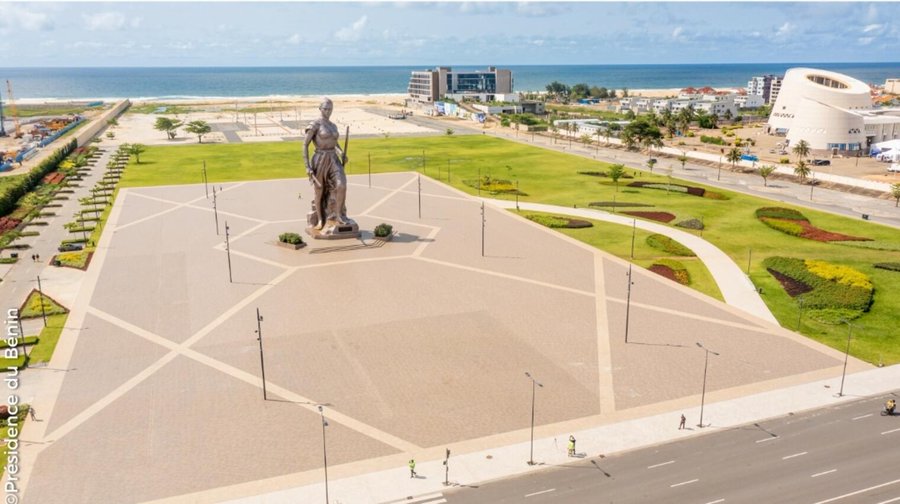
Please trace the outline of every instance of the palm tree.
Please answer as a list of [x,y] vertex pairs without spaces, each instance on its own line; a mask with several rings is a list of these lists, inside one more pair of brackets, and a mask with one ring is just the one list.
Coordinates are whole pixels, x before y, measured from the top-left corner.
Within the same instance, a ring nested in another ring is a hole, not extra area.
[[764,180],[764,186],[767,187],[767,178],[775,171],[775,167],[771,165],[765,165],[758,168],[758,173]]
[[896,202],[894,207],[896,207],[900,206],[900,183],[896,183],[891,185],[891,191],[892,197],[894,197]]
[[809,156],[810,148],[809,143],[804,140],[801,140],[793,147],[792,152],[798,156],[798,160],[801,160]]
[[136,163],[140,165],[140,154],[146,151],[146,146],[136,143],[129,145],[126,152],[130,155],[134,155],[136,159]]
[[677,160],[681,162],[683,172],[685,169],[685,165],[688,158],[685,154],[680,155],[682,156],[677,157]]
[[736,167],[736,163],[740,161],[742,154],[740,149],[736,147],[733,147],[726,156],[726,160],[732,163],[732,171],[734,171]]
[[797,162],[797,164],[794,169],[794,173],[799,177],[801,183],[803,183],[810,174],[812,169],[806,164],[806,162],[802,159]]
[[[598,127],[595,131],[595,133],[598,139],[597,148],[596,153],[599,154],[599,150],[600,140],[601,136],[604,134],[603,129],[604,128]],[[608,143],[608,131],[607,133],[607,145]]]

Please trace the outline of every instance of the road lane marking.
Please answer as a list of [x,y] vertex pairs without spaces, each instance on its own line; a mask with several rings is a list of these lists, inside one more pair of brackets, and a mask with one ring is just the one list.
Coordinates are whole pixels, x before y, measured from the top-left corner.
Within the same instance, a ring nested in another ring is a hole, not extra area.
[[722,499],[714,500],[716,501],[711,501],[705,504],[718,504],[725,501],[725,500],[723,497]]
[[782,460],[785,460],[804,455],[808,453],[808,452],[803,451],[805,452],[802,452],[794,454],[788,456],[782,457]]
[[880,433],[883,435],[891,433],[900,431],[900,428],[896,428],[898,429],[895,429],[887,431]]
[[534,496],[551,492],[555,491],[555,488],[546,490],[542,491],[536,492],[530,494],[526,494],[524,497],[526,498]]
[[862,489],[835,497],[825,500],[817,502],[813,504],[825,504],[863,493],[880,488],[898,483],[900,479],[896,479],[888,482]]
[[852,418],[853,421],[869,417],[873,415],[874,414],[870,413],[868,414]]
[[900,497],[896,497],[896,498],[891,499],[877,503],[878,504],[887,504],[892,503],[898,501],[900,501]]
[[815,478],[824,475],[836,472],[836,469],[831,469],[833,470],[830,470],[818,473],[811,475],[812,478]]
[[771,437],[770,437],[755,441],[756,443],[760,443],[780,438],[777,436],[773,436]]
[[691,480],[675,484],[669,486],[672,488],[676,487],[693,483],[699,481],[699,479],[694,479],[692,480]]
[[671,464],[675,462],[675,460],[671,460],[666,462],[653,465],[646,467],[649,469],[655,468]]

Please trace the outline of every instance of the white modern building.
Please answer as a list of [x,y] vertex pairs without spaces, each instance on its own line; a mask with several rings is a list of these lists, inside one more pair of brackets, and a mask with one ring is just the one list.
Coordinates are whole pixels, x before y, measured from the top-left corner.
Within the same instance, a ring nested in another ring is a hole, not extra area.
[[890,94],[900,94],[900,78],[893,78],[891,79],[886,79],[884,87],[884,92]]
[[807,68],[793,68],[786,72],[781,90],[768,121],[767,129],[769,133],[785,136],[791,146],[804,139],[813,150],[837,152],[853,152],[866,149],[873,143],[900,138],[900,109],[876,109],[873,105],[869,86],[854,78],[831,71]]
[[757,108],[761,107],[766,104],[762,96],[752,94],[748,94],[744,95],[739,95],[735,96],[734,100],[735,104],[738,108],[747,109]]

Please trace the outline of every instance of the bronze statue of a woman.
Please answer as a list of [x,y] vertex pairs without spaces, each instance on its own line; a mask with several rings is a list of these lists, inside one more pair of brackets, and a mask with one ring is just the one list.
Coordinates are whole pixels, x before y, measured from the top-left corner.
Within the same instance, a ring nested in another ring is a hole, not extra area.
[[[347,217],[345,204],[347,183],[344,165],[347,160],[346,154],[339,144],[339,132],[337,126],[329,120],[334,106],[330,99],[324,98],[319,107],[322,116],[308,126],[304,143],[303,154],[307,173],[314,187],[315,195],[311,211],[308,215],[308,233],[316,238],[330,238],[359,237],[358,225]],[[311,160],[309,154],[309,144],[314,143],[315,151]]]

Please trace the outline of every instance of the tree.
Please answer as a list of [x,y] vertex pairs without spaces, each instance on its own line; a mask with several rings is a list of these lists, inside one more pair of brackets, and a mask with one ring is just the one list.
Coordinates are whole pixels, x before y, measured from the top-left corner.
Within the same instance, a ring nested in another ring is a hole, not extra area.
[[106,133],[106,137],[110,139],[114,139],[115,137],[115,132],[111,131],[107,131]]
[[571,96],[574,98],[584,98],[590,95],[590,87],[585,83],[580,83],[572,86],[571,91]]
[[614,89],[610,89],[608,93],[608,97],[611,99],[615,99],[617,97],[616,90]]
[[446,135],[449,136],[453,135],[454,134],[454,130],[451,128],[447,128],[445,132]]
[[553,81],[545,87],[549,95],[554,97],[558,101],[567,101],[570,91],[568,86],[557,81]]
[[677,157],[677,159],[682,165],[682,169],[684,172],[685,168],[685,165],[688,160],[688,158],[686,155],[682,154],[682,155]]
[[736,165],[741,159],[742,155],[741,151],[738,147],[734,147],[726,154],[726,160],[732,163],[732,170],[736,170]]
[[198,143],[202,143],[202,136],[207,134],[213,131],[211,127],[207,122],[200,120],[189,122],[185,128],[188,133],[194,134],[198,136]]
[[589,146],[591,143],[591,135],[587,133],[585,133],[580,136],[580,140],[585,146]]
[[622,93],[622,98],[627,97],[629,96],[627,88],[623,88]]
[[118,126],[118,122],[116,118],[112,118],[108,120],[107,121],[107,125],[111,127],[114,126]]
[[891,193],[892,195],[895,199],[895,207],[896,207],[900,206],[900,183],[896,183],[891,185]]
[[654,158],[649,158],[647,162],[647,165],[651,172],[652,174],[654,166],[657,162],[658,161]]
[[809,156],[810,150],[809,143],[804,140],[801,140],[793,147],[792,152],[798,156],[798,160],[801,160]]
[[616,192],[618,192],[618,182],[620,178],[624,176],[625,172],[625,167],[621,164],[613,164],[610,168],[608,172],[608,176],[612,179],[615,184]]
[[590,96],[594,98],[604,99],[608,97],[608,90],[604,87],[600,87],[592,86],[590,89]]
[[794,169],[794,173],[799,177],[801,183],[803,183],[810,174],[812,169],[806,164],[806,162],[802,159],[797,162],[797,164]]
[[723,116],[726,121],[731,121],[731,120],[733,117],[733,115],[730,109],[726,109],[725,114],[724,112]]
[[555,144],[556,136],[557,138],[559,132],[559,128],[555,123],[551,123],[550,128],[549,128],[552,134],[553,141]]
[[649,148],[653,146],[662,146],[662,134],[657,126],[651,123],[647,117],[642,116],[632,121],[623,128],[622,137],[623,142],[630,148],[639,145]]
[[767,186],[767,178],[775,171],[775,167],[771,165],[763,165],[758,170],[759,175],[764,179],[764,186],[768,187]]
[[134,155],[136,159],[136,163],[140,165],[140,154],[146,151],[146,147],[142,144],[134,143],[136,144],[131,144],[127,146],[126,152],[130,155]]
[[178,127],[179,129],[184,122],[166,117],[158,117],[155,123],[154,129],[165,132],[169,140],[173,140],[176,136]]

